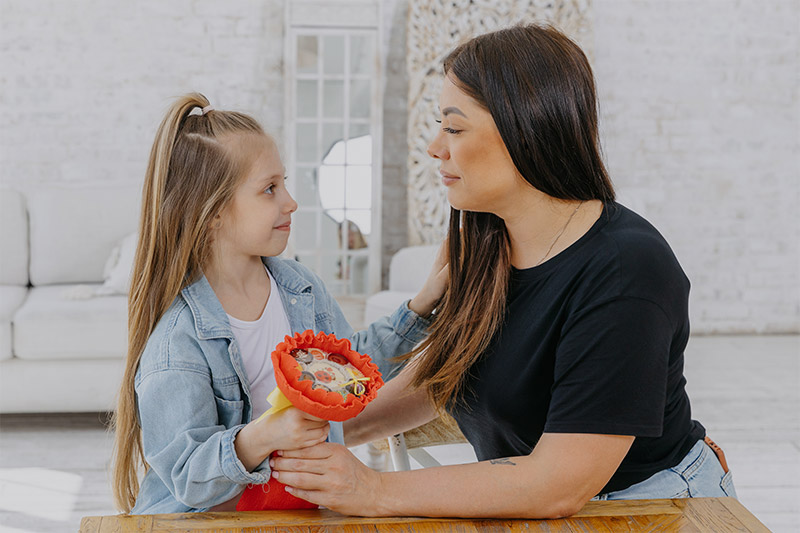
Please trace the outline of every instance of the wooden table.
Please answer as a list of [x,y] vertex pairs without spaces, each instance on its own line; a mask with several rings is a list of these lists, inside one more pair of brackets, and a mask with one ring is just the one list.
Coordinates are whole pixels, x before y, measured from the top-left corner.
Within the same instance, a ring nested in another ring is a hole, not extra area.
[[770,532],[767,528],[734,498],[695,498],[689,499],[588,502],[582,510],[569,518],[554,520],[536,520],[518,519],[510,520],[414,518],[365,518],[346,516],[327,510],[299,511],[271,511],[236,513],[194,513],[176,514],[84,517],[81,523],[80,533],[133,532],[153,533],[182,531],[241,533],[348,531],[357,532],[392,531],[417,532],[457,531],[461,532],[484,531],[572,532],[606,532],[639,531],[662,532]]

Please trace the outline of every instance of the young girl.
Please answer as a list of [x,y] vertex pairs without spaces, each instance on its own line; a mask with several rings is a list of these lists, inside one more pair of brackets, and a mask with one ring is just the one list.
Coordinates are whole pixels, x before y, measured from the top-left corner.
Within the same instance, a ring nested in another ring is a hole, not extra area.
[[[311,329],[350,338],[355,350],[370,354],[385,370],[387,358],[409,351],[424,336],[428,315],[443,291],[445,274],[431,277],[418,295],[391,315],[372,324],[367,331],[355,334],[319,278],[297,262],[276,258],[286,248],[292,214],[298,206],[285,188],[285,172],[274,142],[251,117],[242,114],[213,110],[204,96],[191,93],[174,103],[157,132],[145,178],[138,245],[129,300],[129,345],[127,363],[114,422],[116,433],[113,495],[120,510],[137,514],[166,513],[233,508],[246,485],[267,483],[271,471],[265,459],[275,450],[301,449],[328,439],[342,443],[341,428],[291,407],[258,423],[253,422],[267,407],[266,396],[276,386],[269,354],[286,335]],[[144,466],[144,478],[139,486],[139,467]]]

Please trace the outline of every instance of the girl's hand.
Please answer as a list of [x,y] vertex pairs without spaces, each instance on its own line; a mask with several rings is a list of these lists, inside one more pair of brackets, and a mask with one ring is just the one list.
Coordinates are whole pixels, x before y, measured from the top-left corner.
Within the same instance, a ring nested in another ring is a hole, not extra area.
[[428,317],[444,294],[449,280],[449,264],[447,260],[448,254],[447,239],[440,246],[438,252],[430,273],[419,293],[410,301],[408,305],[411,310],[423,317]]
[[295,407],[290,407],[269,416],[260,421],[253,421],[248,424],[237,434],[234,444],[237,455],[247,469],[250,472],[272,453],[277,450],[294,450],[315,445],[325,441],[331,428],[327,421],[308,414]]
[[379,516],[387,514],[380,507],[382,483],[381,474],[367,467],[345,447],[338,444],[324,442],[313,447],[290,451],[279,451],[277,456],[270,459],[273,477],[287,486],[286,490],[293,495],[343,514],[365,516]]

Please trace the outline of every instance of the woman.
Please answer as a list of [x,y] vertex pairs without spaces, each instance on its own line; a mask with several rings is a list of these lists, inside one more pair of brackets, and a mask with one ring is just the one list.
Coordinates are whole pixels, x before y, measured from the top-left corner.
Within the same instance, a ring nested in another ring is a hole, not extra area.
[[576,513],[590,499],[632,499],[735,495],[731,477],[704,440],[705,428],[691,418],[683,371],[683,352],[690,334],[687,309],[689,282],[665,240],[648,222],[614,201],[614,192],[599,154],[594,80],[586,57],[576,45],[558,31],[529,24],[480,36],[455,49],[444,61],[445,83],[440,97],[441,129],[427,151],[440,162],[440,171],[452,209],[448,241],[450,281],[427,339],[412,353],[412,362],[357,419],[345,425],[345,443],[352,445],[408,429],[435,418],[438,409],[448,409],[476,451],[479,463],[403,472],[378,473],[365,468],[343,447],[327,443],[299,451],[286,452],[273,462],[273,475],[293,488],[292,493],[346,514],[558,518]]

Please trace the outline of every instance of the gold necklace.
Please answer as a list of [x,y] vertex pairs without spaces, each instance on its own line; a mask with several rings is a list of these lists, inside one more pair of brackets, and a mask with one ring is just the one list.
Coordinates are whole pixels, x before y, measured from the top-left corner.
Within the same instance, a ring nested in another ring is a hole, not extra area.
[[572,219],[582,205],[583,205],[584,201],[581,201],[575,209],[571,214],[566,222],[553,241],[545,254],[539,261],[535,266],[538,266],[543,263],[550,253],[558,240],[564,232]]

